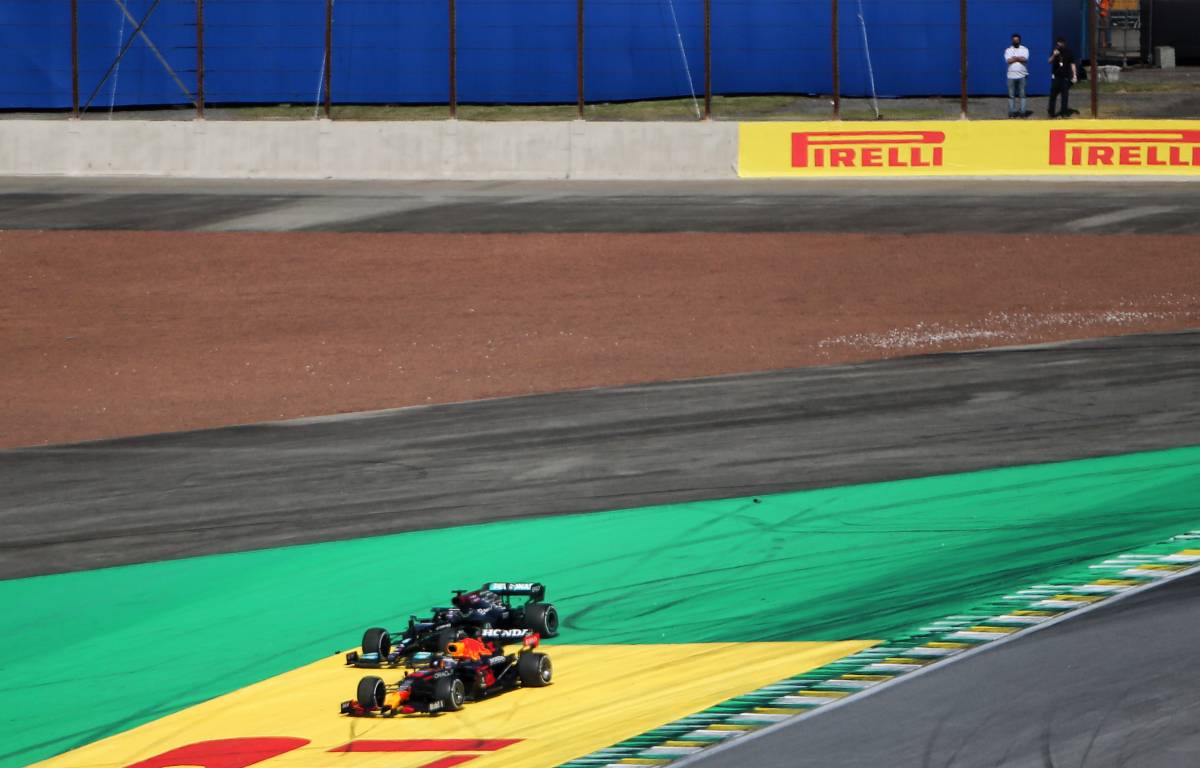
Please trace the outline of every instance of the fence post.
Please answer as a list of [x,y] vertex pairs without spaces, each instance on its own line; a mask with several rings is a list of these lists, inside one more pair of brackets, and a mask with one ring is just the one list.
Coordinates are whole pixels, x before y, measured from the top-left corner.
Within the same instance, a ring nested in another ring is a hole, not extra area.
[[711,0],[704,0],[704,55],[705,77],[704,120],[711,120],[712,86],[712,73],[711,56],[712,52],[711,37]]
[[838,0],[831,0],[831,25],[832,31],[831,35],[832,67],[832,88],[833,120],[840,120],[840,81],[839,58],[839,19],[838,15],[839,7]]
[[325,39],[324,64],[324,100],[323,109],[325,119],[331,119],[331,87],[332,41],[333,9],[333,0],[326,0]]
[[449,26],[449,114],[451,119],[455,119],[457,115],[457,84],[456,61],[456,9],[455,0],[448,0]]
[[1094,119],[1098,117],[1098,86],[1097,81],[1099,45],[1096,0],[1087,0],[1089,7],[1089,13],[1090,61],[1090,97],[1091,117]]
[[577,109],[578,119],[584,119],[585,97],[585,84],[584,61],[585,39],[584,10],[584,0],[577,0],[577,23],[576,27],[577,59]]
[[967,11],[967,0],[960,0],[960,99],[961,119],[967,119],[968,115],[968,64]]
[[79,109],[79,67],[78,34],[78,0],[71,0],[71,24],[70,22],[72,73],[72,117],[78,119],[80,114]]
[[196,0],[196,20],[197,30],[196,34],[197,48],[197,119],[204,119],[205,89],[204,79],[205,73],[204,38],[204,0]]

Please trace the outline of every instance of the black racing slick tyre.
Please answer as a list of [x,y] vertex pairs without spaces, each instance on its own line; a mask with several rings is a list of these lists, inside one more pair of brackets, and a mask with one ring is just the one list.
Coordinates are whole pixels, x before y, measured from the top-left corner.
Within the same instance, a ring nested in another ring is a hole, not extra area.
[[550,684],[553,672],[550,658],[545,654],[533,652],[521,654],[518,661],[518,675],[523,685],[529,687],[543,687]]
[[432,652],[437,653],[444,653],[448,645],[453,642],[457,642],[463,639],[467,635],[462,629],[454,628],[449,628],[439,631],[436,635]]
[[359,680],[356,699],[359,705],[365,709],[374,710],[382,708],[386,695],[386,687],[384,681],[378,676],[367,676]]
[[538,633],[545,638],[552,638],[558,635],[559,620],[557,611],[553,604],[546,603],[530,603],[524,607],[523,627]]
[[386,629],[377,627],[366,630],[363,636],[362,643],[362,649],[364,654],[377,653],[381,660],[385,659],[390,652],[392,645],[390,635]]
[[442,709],[446,711],[457,711],[463,708],[466,698],[465,686],[461,679],[454,677],[445,677],[436,681],[434,689],[434,699],[442,703]]

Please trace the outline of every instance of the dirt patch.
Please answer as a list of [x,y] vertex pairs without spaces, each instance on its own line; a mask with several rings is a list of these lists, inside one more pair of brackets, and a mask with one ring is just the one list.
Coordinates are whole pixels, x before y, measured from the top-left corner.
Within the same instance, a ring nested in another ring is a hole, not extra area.
[[0,447],[64,442],[401,406],[840,362],[919,353],[1200,326],[1200,236],[826,235],[799,234],[531,235],[283,234],[8,231],[0,234]]

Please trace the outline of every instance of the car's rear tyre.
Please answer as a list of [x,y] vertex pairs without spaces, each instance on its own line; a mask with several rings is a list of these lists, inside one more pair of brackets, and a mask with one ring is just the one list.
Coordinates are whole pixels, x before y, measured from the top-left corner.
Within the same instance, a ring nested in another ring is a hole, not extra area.
[[559,620],[557,611],[553,604],[545,603],[530,603],[524,607],[523,624],[524,628],[537,632],[543,637],[550,638],[557,636],[559,627]]
[[357,695],[356,699],[359,705],[365,709],[379,709],[383,706],[386,695],[386,685],[380,677],[374,676],[362,677],[358,684]]
[[364,654],[373,653],[377,653],[381,659],[385,659],[390,652],[392,645],[390,635],[386,629],[377,627],[366,630],[363,636],[362,643],[362,647]]
[[445,677],[436,681],[434,689],[434,698],[442,703],[442,709],[448,711],[457,711],[463,708],[466,698],[465,686],[461,679],[454,677]]
[[456,628],[448,628],[439,631],[436,635],[434,642],[435,647],[430,650],[435,653],[444,653],[448,645],[453,642],[457,642],[466,637],[466,633],[462,629]]
[[529,652],[521,655],[518,660],[518,675],[523,685],[529,687],[544,687],[551,683],[553,672],[550,658],[545,654],[533,652]]

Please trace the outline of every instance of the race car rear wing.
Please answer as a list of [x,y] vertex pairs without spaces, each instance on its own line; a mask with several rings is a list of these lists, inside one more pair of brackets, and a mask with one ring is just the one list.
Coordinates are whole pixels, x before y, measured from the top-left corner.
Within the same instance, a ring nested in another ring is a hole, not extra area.
[[545,588],[543,584],[535,582],[488,582],[483,585],[482,590],[490,591],[502,596],[528,596],[534,601],[544,600],[545,594]]

